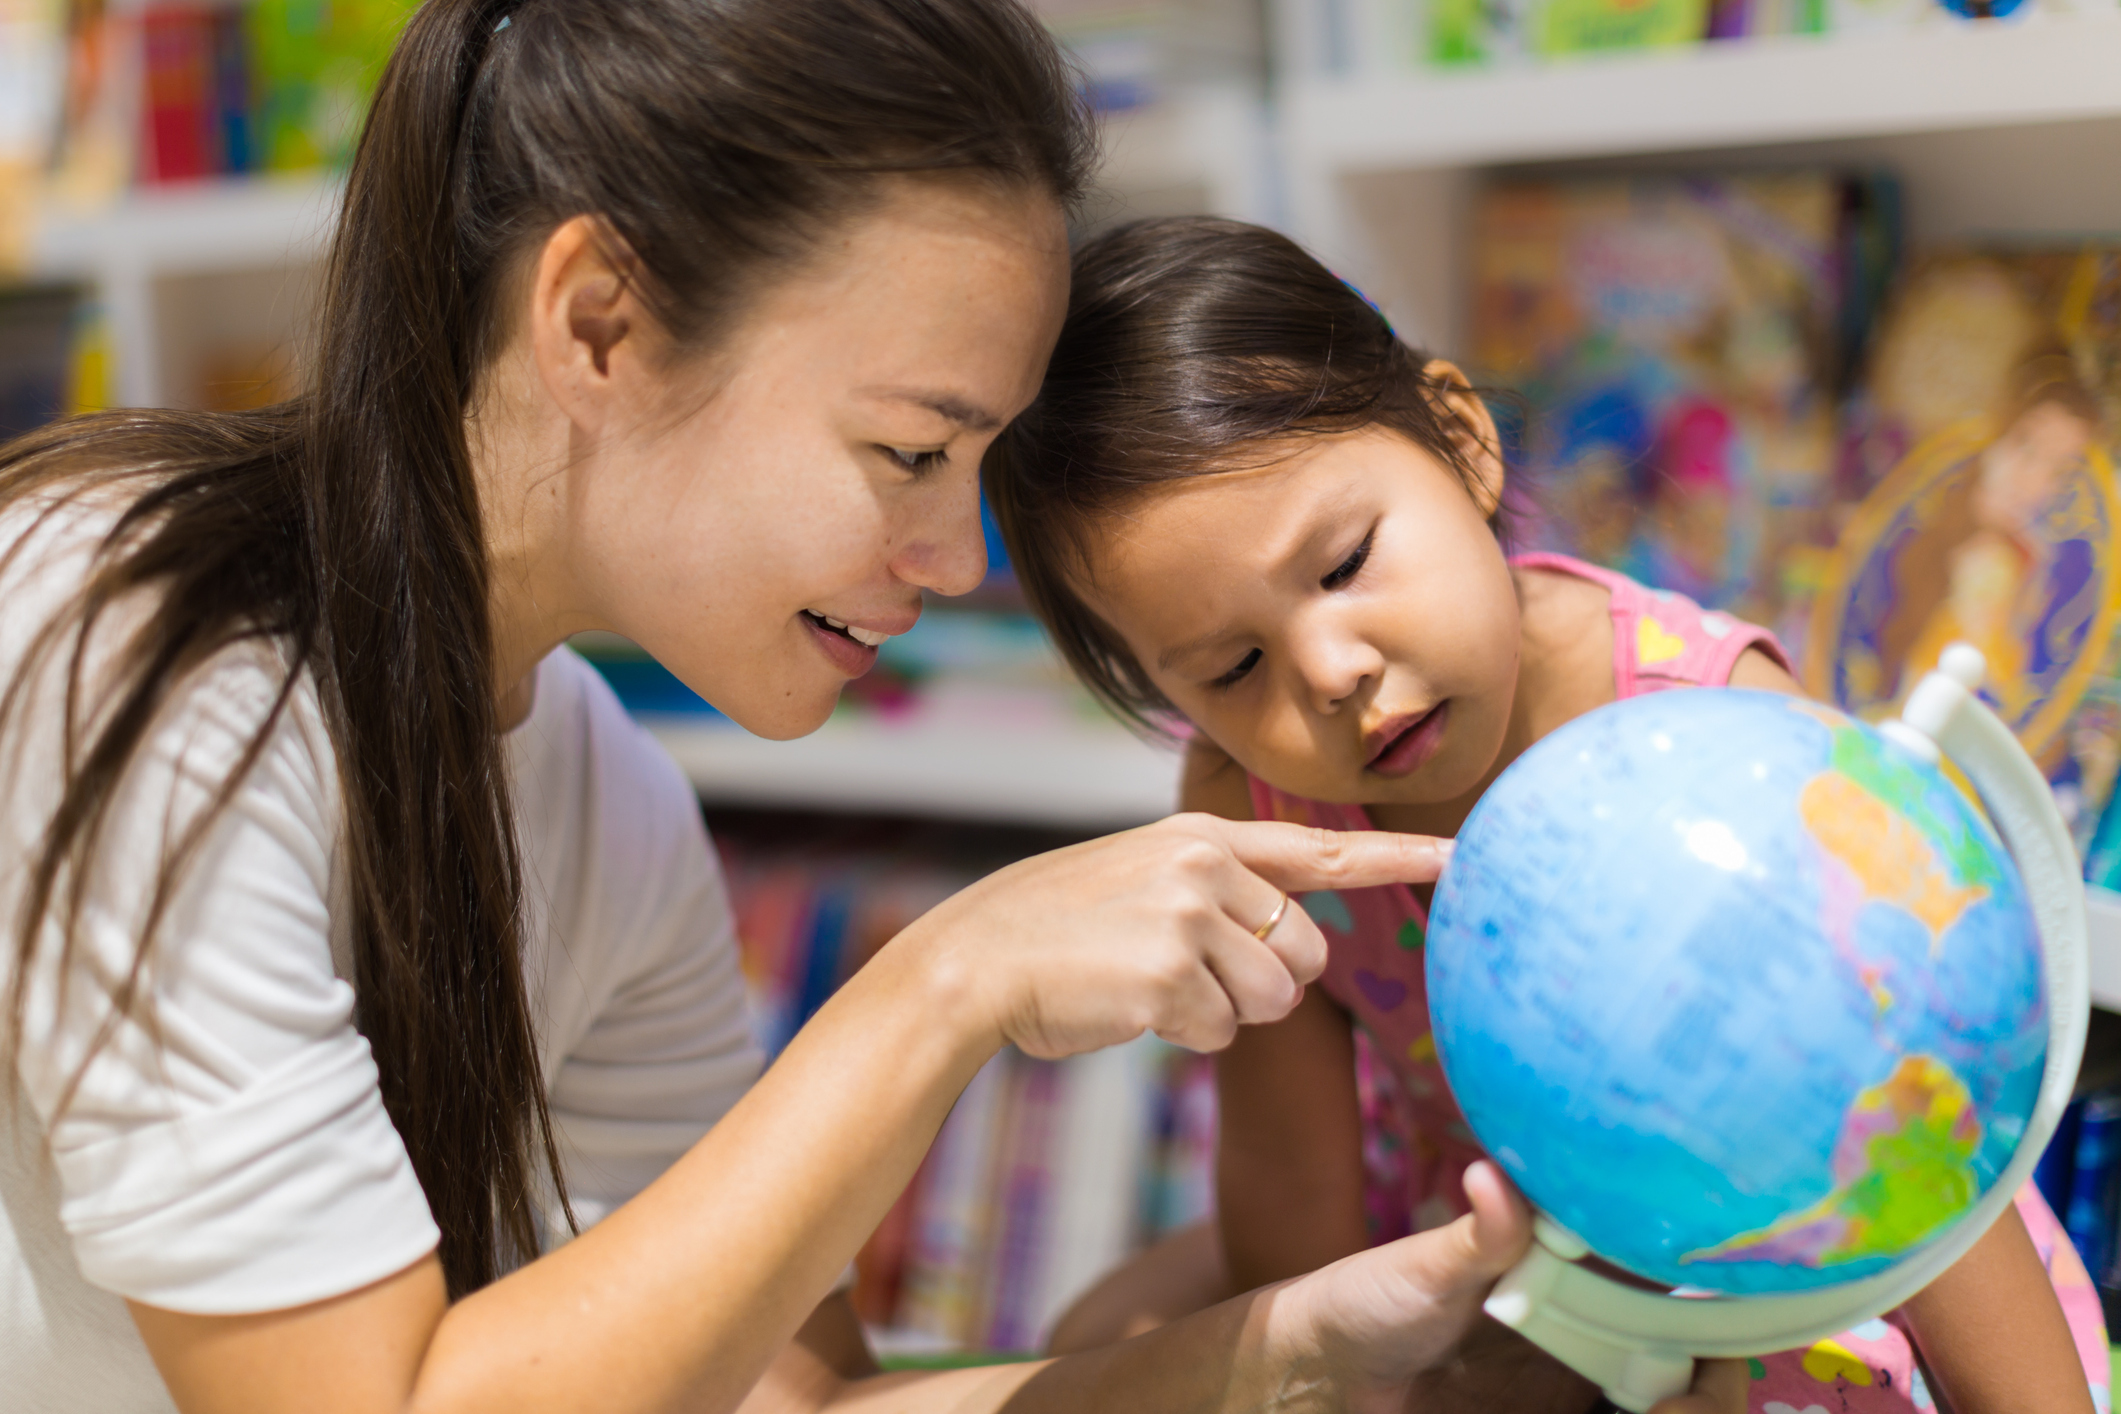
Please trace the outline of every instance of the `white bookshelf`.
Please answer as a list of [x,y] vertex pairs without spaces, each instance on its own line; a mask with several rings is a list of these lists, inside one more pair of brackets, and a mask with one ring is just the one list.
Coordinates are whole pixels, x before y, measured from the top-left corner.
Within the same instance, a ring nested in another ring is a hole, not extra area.
[[2121,37],[2121,10],[2074,14],[2042,13],[2022,22],[1962,23],[1940,15],[1910,30],[1745,40],[1679,49],[1447,72],[1373,60],[1340,75],[1315,69],[1292,78],[1280,96],[1292,232],[1380,300],[1403,328],[1441,350],[1455,346],[1464,323],[1460,289],[1470,196],[1497,169],[1627,166],[1782,166],[1805,163],[1892,168],[1903,175],[1910,241],[1916,247],[1972,237],[2121,231]]
[[191,384],[186,366],[207,351],[205,344],[240,332],[256,342],[295,342],[307,309],[306,295],[312,268],[322,253],[338,208],[339,183],[323,178],[218,180],[134,191],[108,207],[88,212],[48,204],[32,227],[27,277],[37,280],[78,282],[89,288],[102,307],[115,356],[115,393],[123,405],[158,405],[183,401]]
[[1287,137],[1296,162],[1321,162],[1340,172],[1554,160],[2121,116],[2121,10],[1984,25],[1944,22],[1903,31],[1767,38],[1486,69],[1298,80],[1283,95]]
[[791,741],[765,741],[727,723],[690,717],[645,718],[651,729],[710,804],[859,812],[1101,831],[1131,827],[1160,818],[1175,809],[1180,761],[1178,750],[1151,745],[1115,725],[1011,727],[969,721],[906,721],[850,713],[835,717],[816,733]]
[[[180,404],[192,396],[202,341],[298,342],[308,314],[315,267],[328,241],[343,184],[335,177],[267,177],[135,189],[108,206],[85,211],[47,202],[32,220],[25,279],[84,283],[100,303],[116,355],[115,384],[119,402],[132,405]],[[1270,219],[1274,189],[1265,103],[1242,84],[1201,85],[1151,107],[1110,115],[1102,122],[1106,157],[1088,206],[1097,219],[1206,210],[1247,219]]]

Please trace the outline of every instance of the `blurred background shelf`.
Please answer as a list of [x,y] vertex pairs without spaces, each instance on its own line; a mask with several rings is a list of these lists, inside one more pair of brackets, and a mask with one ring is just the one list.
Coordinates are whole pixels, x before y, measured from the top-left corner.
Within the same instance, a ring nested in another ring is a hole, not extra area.
[[1516,163],[2121,116],[2121,13],[2098,12],[1982,27],[1943,23],[1915,31],[1781,36],[1668,50],[1587,55],[1546,63],[1482,69],[1299,79],[1282,96],[1291,161],[1341,172]]
[[2091,885],[2087,890],[2087,918],[2090,946],[2089,982],[2094,1004],[2110,1012],[2121,1012],[2121,893]]
[[1170,814],[1177,798],[1180,753],[1148,743],[1115,726],[1024,730],[972,722],[897,723],[877,716],[841,715],[810,737],[784,743],[757,738],[724,721],[642,713],[642,719],[687,774],[708,804],[893,814],[1097,832],[1132,827]]
[[158,276],[305,264],[321,256],[343,189],[338,179],[316,175],[280,178],[237,177],[134,190],[109,207],[86,214],[48,203],[38,214],[32,232],[28,274],[34,279],[105,278],[114,273]]

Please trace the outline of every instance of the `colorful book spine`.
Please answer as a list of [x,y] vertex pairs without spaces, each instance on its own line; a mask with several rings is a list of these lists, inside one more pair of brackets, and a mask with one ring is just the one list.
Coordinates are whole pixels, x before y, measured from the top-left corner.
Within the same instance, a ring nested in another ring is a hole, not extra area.
[[213,174],[214,17],[210,11],[173,6],[148,9],[143,20],[144,82],[142,176],[148,183],[168,183],[198,179]]
[[247,31],[240,11],[224,10],[213,14],[211,29],[212,78],[210,120],[216,171],[230,176],[251,173],[257,165],[252,122],[252,80]]
[[2064,1215],[2069,1209],[2076,1146],[2086,1101],[2079,1099],[2068,1107],[2035,1170],[2033,1181],[2053,1212]]
[[2115,1250],[2115,1181],[2121,1161],[2121,1094],[2103,1093],[2086,1100],[2079,1122],[2068,1201],[2062,1215],[2065,1228],[2090,1272],[2108,1272]]

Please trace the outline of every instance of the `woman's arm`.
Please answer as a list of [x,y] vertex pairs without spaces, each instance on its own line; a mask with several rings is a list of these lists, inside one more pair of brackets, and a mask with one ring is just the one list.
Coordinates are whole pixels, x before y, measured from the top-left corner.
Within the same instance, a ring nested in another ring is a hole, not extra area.
[[[1474,1213],[1441,1229],[1360,1254],[1307,1277],[1250,1293],[1123,1343],[1060,1360],[949,1372],[846,1379],[826,1352],[790,1352],[741,1414],[913,1414],[946,1409],[953,1414],[1068,1414],[1113,1408],[1219,1414],[1246,1411],[1412,1414],[1472,1408],[1464,1399],[1426,1385],[1421,1376],[1451,1359],[1495,1276],[1520,1257],[1529,1238],[1529,1215],[1491,1167],[1477,1164],[1467,1180]],[[1747,1380],[1742,1362],[1703,1365],[1694,1394],[1659,1404],[1653,1414],[1742,1414]]]
[[[184,1414],[370,1414],[407,1408],[704,1412],[734,1409],[815,1308],[911,1174],[964,1083],[1005,1042],[1049,1058],[1116,1043],[1149,1030],[1202,1050],[1226,1045],[1240,1024],[1284,1016],[1323,966],[1324,939],[1295,909],[1263,944],[1250,931],[1273,912],[1279,892],[1432,878],[1442,857],[1432,842],[1397,836],[1332,836],[1274,824],[1237,825],[1194,815],[1026,861],[969,888],[906,930],[827,1004],[750,1093],[696,1147],[634,1200],[561,1249],[451,1306],[432,1258],[362,1291],[291,1311],[215,1317],[133,1306],[141,1332]],[[1209,1368],[1161,1376],[1221,1388],[1223,1373]]]
[[1947,1409],[1959,1414],[2090,1414],[2094,1408],[2076,1347],[2046,1271],[2014,1204],[1966,1255],[1906,1306],[1905,1312],[1921,1356]]

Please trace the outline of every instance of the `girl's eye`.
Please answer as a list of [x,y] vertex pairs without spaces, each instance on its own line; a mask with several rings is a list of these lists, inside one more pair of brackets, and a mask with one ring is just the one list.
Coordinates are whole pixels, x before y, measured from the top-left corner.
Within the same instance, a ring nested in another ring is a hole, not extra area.
[[1234,667],[1208,684],[1211,689],[1223,689],[1233,686],[1250,672],[1263,656],[1260,649],[1254,648]]
[[923,451],[913,451],[887,446],[881,448],[894,463],[904,470],[915,473],[927,471],[947,459],[947,450],[935,449]]
[[1371,550],[1374,537],[1374,530],[1363,541],[1351,555],[1321,580],[1321,587],[1328,590],[1338,589],[1351,581],[1364,565]]

